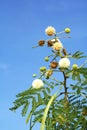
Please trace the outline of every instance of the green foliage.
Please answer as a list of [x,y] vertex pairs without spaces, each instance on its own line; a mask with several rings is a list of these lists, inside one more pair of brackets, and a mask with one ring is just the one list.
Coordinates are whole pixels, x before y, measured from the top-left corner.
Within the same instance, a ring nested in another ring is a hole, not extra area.
[[85,52],[76,51],[72,56],[72,58],[78,59],[82,58],[86,58],[87,57],[83,55],[84,53]]
[[21,112],[22,116],[25,116],[27,112],[29,106],[29,102],[26,102],[24,105],[24,106],[22,110],[22,114]]
[[26,116],[28,109],[29,111],[29,106],[32,106],[32,110],[30,110],[27,116],[26,123],[28,123],[30,118],[32,117],[30,116],[36,115],[36,116],[33,122],[35,123],[38,119],[39,122],[39,114],[46,108],[42,109],[42,107],[38,112],[37,109],[38,108],[43,105],[46,106],[51,96],[48,94],[52,91],[50,90],[53,89],[53,86],[49,87],[49,86],[44,87],[46,88],[38,89],[39,90],[31,88],[23,92],[16,95],[17,99],[13,102],[14,104],[15,105],[11,108],[9,109],[13,111],[14,111],[20,107],[22,106],[22,113],[21,111],[22,116]]
[[[41,130],[47,129],[46,130],[68,130],[74,129],[79,130],[86,130],[87,126],[87,68],[82,66],[75,69],[69,69],[61,70],[61,73],[64,73],[66,77],[65,77],[67,80],[67,75],[69,75],[68,79],[69,78],[77,83],[73,84],[75,83],[70,84],[70,87],[68,88],[67,89],[68,98],[63,97],[64,94],[65,96],[65,91],[64,93],[63,88],[58,96],[57,94],[56,97],[57,98],[52,98],[55,97],[55,96],[51,96],[53,90],[55,90],[55,87],[59,87],[59,85],[64,85],[64,83],[55,79],[52,80],[54,80],[52,83],[51,79],[48,80],[49,79],[43,80],[43,81],[45,85],[43,88],[37,89],[32,88],[32,86],[27,90],[16,95],[17,99],[13,102],[14,104],[14,105],[10,110],[14,111],[20,107],[22,107],[22,113],[21,111],[22,116],[26,116],[27,115],[26,119],[26,123],[29,123],[30,120],[30,130],[32,129],[34,125],[38,122],[41,123],[42,121]],[[79,52],[79,51],[72,55],[72,58],[82,58],[84,57],[80,55],[84,54]],[[63,98],[59,98],[61,95],[62,97]]]

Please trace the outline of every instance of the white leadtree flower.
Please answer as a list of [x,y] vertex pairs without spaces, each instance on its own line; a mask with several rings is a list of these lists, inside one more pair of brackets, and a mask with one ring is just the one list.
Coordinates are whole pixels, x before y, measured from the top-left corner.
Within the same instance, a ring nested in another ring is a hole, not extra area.
[[70,60],[67,58],[63,58],[59,60],[59,67],[62,68],[69,68],[70,64]]
[[45,29],[45,33],[50,36],[51,36],[56,33],[56,31],[54,27],[50,26],[49,26]]
[[53,44],[52,48],[57,51],[58,51],[63,48],[63,46],[60,40],[58,38],[58,41]]
[[38,89],[44,86],[44,84],[42,80],[40,79],[35,79],[32,83],[32,87],[36,89]]

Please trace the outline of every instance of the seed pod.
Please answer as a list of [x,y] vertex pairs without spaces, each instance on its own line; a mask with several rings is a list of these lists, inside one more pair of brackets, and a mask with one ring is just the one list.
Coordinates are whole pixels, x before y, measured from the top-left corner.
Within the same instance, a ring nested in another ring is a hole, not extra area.
[[50,67],[53,68],[57,68],[58,64],[58,62],[51,62]]
[[64,47],[63,52],[63,54],[66,55],[67,53],[66,54],[66,49]]
[[45,43],[45,41],[43,40],[39,40],[38,42],[39,46],[43,46]]

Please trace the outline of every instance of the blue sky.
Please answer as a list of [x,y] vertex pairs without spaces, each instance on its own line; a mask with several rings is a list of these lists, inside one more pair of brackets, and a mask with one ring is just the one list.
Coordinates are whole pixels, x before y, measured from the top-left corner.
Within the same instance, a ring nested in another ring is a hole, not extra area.
[[[41,49],[43,48],[32,49],[32,46],[37,45],[37,41],[40,39],[44,39],[49,38],[45,35],[44,31],[47,26],[51,25],[55,27],[58,32],[63,30],[67,27],[71,27],[71,32],[70,36],[73,38],[69,39],[61,39],[62,42],[65,47],[69,52],[73,52],[78,50],[83,51],[87,56],[87,4],[87,0],[3,0],[1,1],[0,2],[0,86],[1,90],[0,97],[0,128],[2,128],[2,130],[28,130],[28,125],[25,124],[25,118],[21,118],[21,111],[19,110],[15,113],[9,111],[9,107],[11,107],[14,100],[16,94],[26,89],[31,85],[33,78],[32,79],[32,74],[38,72],[40,66],[44,65],[44,61],[43,59],[47,54],[51,54],[49,50],[45,48]],[[39,129],[37,124],[37,126],[33,129]]]

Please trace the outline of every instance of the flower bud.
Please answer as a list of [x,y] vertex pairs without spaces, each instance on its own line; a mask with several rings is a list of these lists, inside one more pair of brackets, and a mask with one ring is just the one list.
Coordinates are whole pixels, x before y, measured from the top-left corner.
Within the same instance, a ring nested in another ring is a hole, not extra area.
[[45,57],[45,61],[48,62],[49,61],[49,57],[47,57],[49,56]]
[[71,29],[70,31],[70,28],[65,28],[65,33],[70,33]]
[[72,67],[74,70],[78,68],[78,65],[77,64],[73,64]]
[[35,74],[33,74],[34,79],[37,75]]
[[40,71],[46,71],[46,67],[44,66],[42,67],[40,67]]

